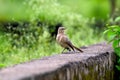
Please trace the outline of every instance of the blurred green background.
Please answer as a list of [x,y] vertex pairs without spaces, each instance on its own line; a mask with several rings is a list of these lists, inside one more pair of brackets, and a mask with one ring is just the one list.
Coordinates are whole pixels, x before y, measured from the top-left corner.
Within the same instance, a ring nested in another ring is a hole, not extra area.
[[56,43],[55,39],[57,31],[58,26],[64,26],[68,29],[67,30],[66,32],[69,37],[75,46],[76,45],[77,47],[86,46],[92,44],[103,42],[107,39],[103,34],[103,31],[107,28],[105,27],[108,23],[112,24],[112,21],[116,18],[114,17],[120,16],[120,1],[118,0],[0,0],[0,67],[4,67],[23,62],[28,61],[32,59],[36,59],[41,57],[55,54],[59,54],[62,50],[62,48]]

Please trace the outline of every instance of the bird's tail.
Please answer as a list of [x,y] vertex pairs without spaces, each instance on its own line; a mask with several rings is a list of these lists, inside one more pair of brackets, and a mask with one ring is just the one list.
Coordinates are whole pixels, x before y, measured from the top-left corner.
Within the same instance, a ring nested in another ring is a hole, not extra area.
[[82,50],[73,45],[73,47],[77,50],[81,52],[84,52]]

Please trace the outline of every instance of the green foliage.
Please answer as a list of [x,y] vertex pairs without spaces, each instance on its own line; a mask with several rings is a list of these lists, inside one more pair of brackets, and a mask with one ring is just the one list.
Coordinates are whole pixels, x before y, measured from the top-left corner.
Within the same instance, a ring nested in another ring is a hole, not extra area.
[[27,5],[26,6],[24,2],[27,0],[18,0],[20,1],[14,0],[0,0],[0,13],[1,17],[0,18],[0,22],[5,22],[13,20],[23,21],[21,20],[28,21],[31,10],[29,9]]
[[[0,49],[0,67],[10,66],[11,65],[16,64],[38,58],[54,54],[60,53],[62,49],[61,47],[57,45],[54,38],[51,39],[51,32],[55,30],[55,25],[59,23],[62,23],[67,29],[67,34],[73,43],[74,44],[79,47],[84,45],[85,46],[91,44],[97,43],[104,40],[104,38],[102,34],[101,33],[97,34],[95,34],[94,30],[90,27],[93,22],[94,24],[94,20],[92,19],[87,18],[76,12],[71,9],[73,8],[59,3],[58,0],[25,0],[27,1],[23,3],[31,10],[30,14],[30,18],[27,20],[30,21],[30,24],[24,27],[22,22],[18,22],[21,24],[19,26],[15,27],[9,26],[8,32],[4,32],[4,33],[0,31],[0,44],[1,42]],[[39,26],[37,26],[37,21],[39,21],[41,22]],[[11,29],[13,30],[9,32],[10,29],[11,30]],[[51,29],[51,31],[48,30]],[[28,9],[27,7],[26,10]]]
[[23,47],[28,47],[28,48],[32,47],[32,46],[37,44],[38,38],[39,35],[43,35],[42,34],[43,29],[38,27],[39,26],[33,26],[35,27],[31,26],[26,26],[28,27],[23,26],[19,26],[15,28],[14,29],[11,33],[10,36],[12,37],[11,42],[13,46],[20,47],[25,46]]
[[109,0],[88,0],[90,1],[86,0],[68,0],[70,1],[64,0],[58,0],[58,2],[60,2],[62,4],[69,6],[72,10],[73,11],[77,13],[80,13],[85,16],[90,17],[94,17],[98,19],[103,19],[107,18],[108,13],[109,15],[110,9],[109,4]]
[[[60,48],[57,46],[55,42],[51,42],[50,44],[49,39],[49,34],[46,29],[43,30],[45,30],[43,34],[39,36],[38,37],[38,41],[37,39],[36,44],[32,44],[33,40],[30,38],[27,40],[31,42],[29,44],[25,44],[24,43],[25,41],[21,39],[21,41],[14,40],[14,39],[15,38],[11,37],[11,33],[2,33],[1,31],[0,36],[0,44],[1,42],[0,49],[0,65],[1,69],[3,67],[9,66],[15,64],[17,64],[23,62],[28,61],[32,59],[36,59],[41,57],[50,55],[55,54],[58,52],[60,52]],[[19,44],[20,45],[18,46],[13,46],[12,43],[17,41]],[[22,47],[20,44],[24,44]],[[28,37],[27,35],[26,37]],[[29,46],[30,45],[32,46]]]
[[[111,25],[113,26],[108,26],[108,29],[103,33],[107,34],[108,37],[110,42],[112,42],[113,47],[116,54],[118,58],[118,62],[117,60],[118,65],[116,65],[117,69],[120,70],[120,25]],[[114,23],[119,20],[120,20],[120,17],[118,17],[116,18]]]

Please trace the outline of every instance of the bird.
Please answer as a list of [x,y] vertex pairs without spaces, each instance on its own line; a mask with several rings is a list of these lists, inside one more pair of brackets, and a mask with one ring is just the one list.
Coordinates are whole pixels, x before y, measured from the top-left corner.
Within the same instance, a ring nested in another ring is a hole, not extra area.
[[80,49],[73,45],[72,43],[65,33],[65,27],[59,27],[57,33],[56,40],[59,45],[64,48],[62,52],[63,53],[65,49],[69,50],[69,51],[73,50],[75,53],[75,50],[77,50],[81,52],[82,52],[84,51]]

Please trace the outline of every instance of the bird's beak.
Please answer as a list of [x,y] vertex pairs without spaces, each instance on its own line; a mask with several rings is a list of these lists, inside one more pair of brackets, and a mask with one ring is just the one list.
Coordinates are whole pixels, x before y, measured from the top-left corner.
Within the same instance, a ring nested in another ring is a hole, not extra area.
[[63,29],[66,30],[66,28]]

